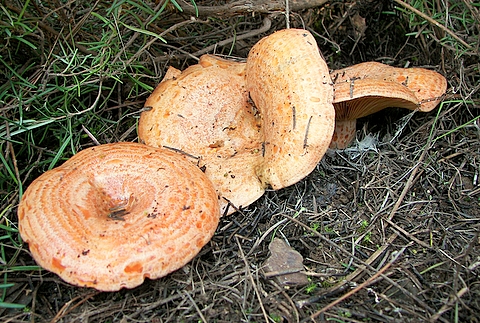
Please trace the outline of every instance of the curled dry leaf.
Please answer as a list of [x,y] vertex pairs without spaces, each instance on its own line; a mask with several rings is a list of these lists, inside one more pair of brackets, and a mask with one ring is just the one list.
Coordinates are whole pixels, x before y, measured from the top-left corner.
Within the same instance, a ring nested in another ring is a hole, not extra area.
[[270,254],[269,258],[265,262],[263,270],[266,277],[274,277],[281,286],[300,286],[308,284],[309,282],[308,278],[304,272],[303,257],[300,253],[287,244],[283,239],[278,238],[274,238],[269,246]]
[[354,139],[356,128],[356,119],[363,117],[389,107],[397,107],[424,112],[430,111],[438,105],[446,92],[447,84],[446,78],[436,72],[421,68],[398,68],[375,62],[366,62],[332,72],[331,76],[334,83],[334,105],[336,113],[336,124],[335,133],[330,147],[343,149]]
[[132,288],[141,284],[145,278],[159,278],[183,266],[192,259],[211,238],[218,224],[220,214],[216,192],[207,177],[185,157],[167,150],[149,147],[136,143],[119,143],[103,145],[83,150],[58,167],[45,173],[31,183],[23,196],[18,209],[19,227],[22,238],[28,243],[33,256],[40,266],[57,274],[67,282],[80,286],[91,287],[104,291],[114,291],[124,288]]

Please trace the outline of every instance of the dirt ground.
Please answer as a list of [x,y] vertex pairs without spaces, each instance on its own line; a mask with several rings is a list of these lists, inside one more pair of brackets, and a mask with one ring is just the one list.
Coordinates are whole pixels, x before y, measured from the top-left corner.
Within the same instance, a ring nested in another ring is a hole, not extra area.
[[[164,278],[146,282],[135,289],[109,293],[70,286],[55,275],[44,271],[10,273],[8,277],[16,286],[8,289],[7,300],[28,305],[28,310],[0,309],[2,322],[396,322],[478,322],[480,309],[480,132],[479,55],[459,55],[453,50],[441,45],[434,35],[404,36],[423,27],[409,27],[407,17],[394,10],[394,1],[332,1],[322,6],[290,13],[290,26],[312,30],[330,68],[335,69],[366,61],[377,61],[396,66],[418,66],[435,70],[446,76],[449,83],[444,103],[429,113],[415,113],[392,108],[357,121],[357,142],[345,150],[330,150],[310,175],[293,186],[277,191],[270,190],[255,203],[228,217],[223,217],[214,237],[189,264]],[[260,38],[286,26],[285,14],[247,14],[210,20],[208,33],[198,35],[195,24],[186,24],[172,32],[168,40],[168,54],[157,56],[155,62],[163,72],[169,64],[182,69],[195,62],[187,54],[198,56],[202,49],[232,36],[232,25],[238,34],[249,32],[250,36],[216,48],[216,53],[245,59],[250,47]],[[303,266],[309,282],[302,286],[284,286],[278,278],[265,274],[264,265],[270,255],[269,246],[274,238],[282,239],[303,256]],[[172,10],[163,20],[166,27],[190,20],[190,15]],[[19,265],[35,265],[25,245],[17,260]],[[135,140],[135,134],[127,131],[126,124],[118,129],[118,139],[126,133],[125,140]],[[125,108],[139,112],[147,95]],[[128,81],[118,93],[127,93]],[[196,2],[212,6],[221,2]]]

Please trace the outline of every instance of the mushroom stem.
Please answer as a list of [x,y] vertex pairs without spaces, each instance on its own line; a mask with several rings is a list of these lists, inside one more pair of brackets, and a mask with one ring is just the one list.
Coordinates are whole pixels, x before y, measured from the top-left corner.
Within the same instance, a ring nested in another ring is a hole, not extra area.
[[351,120],[335,120],[335,128],[331,143],[329,149],[345,149],[352,142],[355,137],[356,129],[356,119]]

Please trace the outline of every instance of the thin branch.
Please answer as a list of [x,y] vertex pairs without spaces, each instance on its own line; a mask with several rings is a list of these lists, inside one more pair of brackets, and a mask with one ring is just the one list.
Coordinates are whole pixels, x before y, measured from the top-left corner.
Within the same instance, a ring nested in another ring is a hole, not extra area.
[[[251,13],[264,13],[262,14],[285,11],[286,7],[285,0],[262,0],[258,1],[244,0],[239,0],[224,5],[216,6],[197,6],[198,10],[198,16],[214,16],[223,18]],[[289,12],[303,10],[320,6],[329,1],[330,0],[289,0]],[[184,12],[191,15],[196,15],[196,9],[189,1],[183,0],[178,0]]]
[[451,296],[447,303],[443,305],[437,313],[431,317],[429,321],[432,322],[436,322],[444,313],[448,311],[453,307],[455,303],[459,301],[459,300],[463,295],[469,291],[469,287],[464,287],[454,295]]
[[256,295],[263,314],[265,321],[265,322],[269,322],[268,316],[264,307],[260,293],[254,280],[251,272],[249,266],[248,262],[246,258],[242,247],[239,240],[238,235],[235,235],[235,239],[239,248],[240,254],[241,257],[245,265],[245,268],[248,276],[251,282]]
[[286,29],[290,29],[290,11],[289,0],[285,0],[285,8],[286,24]]
[[364,282],[334,301],[329,304],[310,316],[311,321],[312,320],[321,314],[329,310],[335,306],[348,298],[362,289],[370,285],[379,277],[390,268],[393,263],[398,259],[400,255],[402,255],[406,248],[412,244],[410,241],[410,244],[404,247],[396,253],[392,255],[392,260],[388,263],[376,273]]
[[[56,37],[62,36],[63,37],[60,33],[47,24],[27,13],[28,12],[23,12],[22,9],[21,9],[10,4],[7,4],[6,7],[11,10],[19,14],[22,12],[25,17],[30,19],[41,28],[45,30]],[[88,49],[84,46],[72,40],[74,46],[77,48],[83,53],[88,55],[88,54],[96,56],[98,54],[97,53]]]
[[427,21],[431,24],[432,24],[441,29],[445,32],[447,33],[454,38],[464,46],[471,50],[475,50],[472,46],[468,44],[460,38],[452,31],[435,20],[417,9],[406,3],[401,0],[395,0],[395,2],[406,8]]
[[204,316],[200,309],[194,300],[188,292],[184,290],[185,291],[183,291],[190,301],[196,310],[202,321],[203,322],[208,322]]
[[235,41],[237,41],[253,37],[265,32],[266,32],[270,29],[272,22],[270,18],[266,16],[263,20],[263,23],[261,27],[257,29],[249,31],[249,32],[226,39],[215,44],[207,47],[192,54],[193,56],[197,56],[197,57],[207,53],[215,49],[215,48],[224,46],[229,44]]

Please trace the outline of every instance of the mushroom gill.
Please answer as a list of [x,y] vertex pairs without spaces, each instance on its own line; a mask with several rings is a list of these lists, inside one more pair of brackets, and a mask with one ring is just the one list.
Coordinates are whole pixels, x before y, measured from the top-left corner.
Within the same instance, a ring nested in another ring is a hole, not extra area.
[[356,119],[372,114],[388,107],[396,107],[425,112],[430,111],[438,105],[446,91],[447,81],[441,74],[424,68],[398,68],[375,62],[366,62],[331,72],[331,76],[334,83],[334,104],[336,115],[336,123],[335,130],[330,148],[345,149],[355,137],[356,125]]

